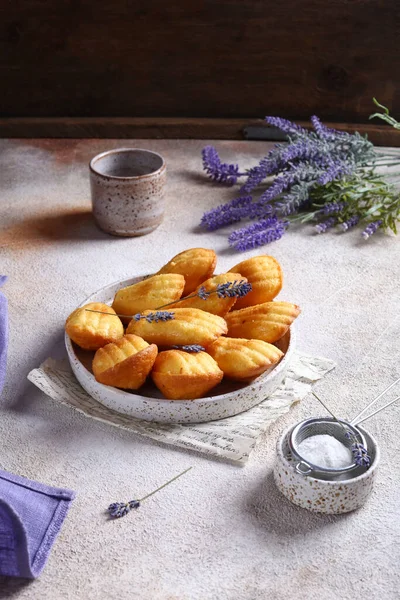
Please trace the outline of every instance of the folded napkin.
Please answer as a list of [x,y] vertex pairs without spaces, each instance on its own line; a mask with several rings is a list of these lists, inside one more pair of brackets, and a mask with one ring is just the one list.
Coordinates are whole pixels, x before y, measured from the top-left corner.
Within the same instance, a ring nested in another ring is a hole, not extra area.
[[[0,395],[4,384],[6,368],[6,362],[8,339],[8,331],[7,308],[7,300],[5,296],[0,292]],[[0,274],[0,288],[3,284],[7,278],[6,276]]]
[[0,575],[30,578],[36,578],[44,567],[55,539],[59,532],[75,494],[72,490],[52,487],[0,470]]

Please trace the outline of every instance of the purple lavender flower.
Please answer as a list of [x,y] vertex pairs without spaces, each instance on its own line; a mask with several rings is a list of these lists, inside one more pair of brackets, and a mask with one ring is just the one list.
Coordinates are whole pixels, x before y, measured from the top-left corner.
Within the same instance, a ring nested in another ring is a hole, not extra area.
[[371,460],[366,448],[362,444],[358,443],[354,443],[351,447],[352,452],[354,461],[357,466],[366,467],[368,468],[370,466]]
[[296,124],[288,120],[279,117],[267,116],[265,119],[269,125],[278,128],[282,131],[288,134],[308,134],[307,130]]
[[206,146],[202,151],[203,167],[212,180],[231,186],[235,184],[238,178],[244,174],[239,172],[239,166],[236,164],[221,163],[221,161],[217,151],[213,146]]
[[268,202],[272,200],[278,196],[292,185],[296,179],[296,172],[288,171],[277,177],[276,178],[273,183],[261,196],[261,200],[264,202]]
[[344,136],[347,134],[338,130],[326,127],[320,120],[317,116],[311,116],[311,121],[314,129],[319,138],[324,139],[331,139],[337,136]]
[[317,181],[319,185],[325,185],[333,180],[342,178],[345,174],[346,175],[350,174],[355,171],[356,165],[349,162],[345,162],[341,160],[332,160],[329,166],[323,175],[320,176]]
[[130,510],[139,508],[140,504],[139,500],[132,500],[126,503],[118,502],[110,504],[108,508],[108,511],[111,517],[116,518],[120,518],[124,516],[130,512]]
[[320,223],[318,223],[315,227],[316,232],[319,234],[324,233],[335,225],[337,221],[336,217],[331,217]]
[[317,162],[321,159],[321,155],[325,159],[321,153],[321,149],[317,142],[309,138],[300,138],[300,139],[289,144],[282,154],[282,162],[291,162],[301,160],[317,160]]
[[288,225],[288,221],[281,221],[275,215],[259,222],[233,232],[228,239],[230,245],[234,247],[239,251],[245,251],[271,242],[280,239],[283,235]]
[[236,198],[228,203],[221,205],[216,208],[209,211],[204,214],[201,220],[201,225],[210,231],[215,230],[219,228],[239,221],[248,215],[248,208],[252,202],[252,197],[250,196]]
[[274,203],[274,205],[276,212],[279,216],[288,216],[298,211],[300,208],[303,209],[311,204],[309,196],[311,190],[315,185],[315,181],[308,182],[304,181],[294,185],[293,185],[289,193],[282,197],[279,201]]
[[367,239],[375,233],[382,224],[383,220],[379,220],[369,224],[361,234],[364,239]]
[[244,185],[242,186],[240,191],[244,193],[251,193],[253,189],[260,185],[264,180],[270,173],[270,168],[268,156],[262,159],[258,165],[248,170],[247,175],[247,179]]
[[197,296],[201,299],[203,300],[207,300],[210,294],[210,292],[207,292],[205,287],[203,286],[202,286],[198,289],[197,294]]
[[205,349],[203,346],[196,344],[192,344],[190,345],[173,345],[172,348],[188,352],[195,353],[205,351]]
[[[167,311],[155,311],[157,312],[153,312],[146,315],[141,315],[141,318],[145,319],[148,323],[154,322],[158,323],[160,321],[166,321],[173,320],[175,317],[173,312]],[[137,316],[136,314],[135,317]]]
[[332,202],[327,204],[319,211],[318,212],[319,215],[328,215],[334,213],[336,213],[342,211],[344,207],[345,208],[346,204],[343,202],[336,203]]
[[242,186],[240,191],[244,193],[250,193],[259,185],[263,182],[266,177],[276,174],[285,168],[285,163],[282,159],[282,153],[287,146],[282,144],[277,144],[259,163],[258,165],[252,168],[247,171],[247,180],[243,186]]
[[218,297],[222,298],[233,297],[243,297],[252,290],[252,284],[243,280],[239,281],[229,282],[222,284],[218,284],[216,292]]
[[346,231],[351,228],[357,225],[360,219],[358,215],[353,215],[346,221],[340,224],[340,228],[344,231]]

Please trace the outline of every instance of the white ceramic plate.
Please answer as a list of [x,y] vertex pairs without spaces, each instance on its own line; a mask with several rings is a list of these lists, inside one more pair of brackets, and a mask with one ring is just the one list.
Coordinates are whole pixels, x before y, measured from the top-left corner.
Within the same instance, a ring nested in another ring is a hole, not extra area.
[[[73,371],[80,384],[94,399],[117,412],[149,421],[169,423],[197,423],[211,421],[232,416],[247,410],[258,404],[277,389],[284,377],[295,346],[295,336],[293,327],[276,344],[285,354],[280,363],[248,384],[241,384],[224,380],[210,392],[210,396],[194,400],[166,400],[150,380],[136,392],[125,391],[98,383],[95,379],[91,370],[91,364],[94,353],[83,350],[72,343],[68,335],[65,335],[65,342],[69,360]],[[99,302],[111,304],[115,294],[119,289],[143,280],[145,276],[140,276],[111,284],[94,293],[83,302],[81,306],[91,302]]]

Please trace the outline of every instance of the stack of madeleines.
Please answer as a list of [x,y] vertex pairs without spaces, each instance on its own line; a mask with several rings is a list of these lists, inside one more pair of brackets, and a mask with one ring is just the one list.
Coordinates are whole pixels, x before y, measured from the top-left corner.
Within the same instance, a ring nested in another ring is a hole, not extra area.
[[[298,306],[289,302],[273,301],[282,288],[282,271],[278,262],[271,256],[262,255],[247,259],[233,267],[226,273],[214,275],[217,258],[213,249],[193,248],[178,254],[154,275],[118,291],[111,307],[101,303],[91,303],[75,310],[66,321],[66,331],[72,341],[85,350],[95,351],[92,367],[95,378],[100,383],[128,390],[136,390],[142,386],[149,375],[166,398],[174,400],[201,398],[224,378],[247,383],[278,363],[284,354],[274,344],[285,334],[300,311]],[[239,282],[251,283],[251,291],[241,297],[221,297],[214,292],[220,284]],[[153,320],[147,317],[160,308],[174,314],[170,320]],[[191,352],[177,347],[202,346],[205,351]],[[213,294],[202,294],[201,288]]]

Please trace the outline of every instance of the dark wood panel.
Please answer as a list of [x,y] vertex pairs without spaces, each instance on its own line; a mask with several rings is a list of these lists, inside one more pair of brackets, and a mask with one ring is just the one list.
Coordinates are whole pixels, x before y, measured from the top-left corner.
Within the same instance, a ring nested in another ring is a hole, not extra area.
[[[251,119],[161,118],[129,118],[125,117],[113,118],[46,118],[12,118],[0,119],[0,137],[7,138],[79,138],[154,139],[158,138],[183,139],[256,139],[260,138],[270,140],[282,139],[276,129],[268,127],[263,120]],[[400,132],[387,125],[336,123],[326,122],[328,126],[352,133],[356,131],[367,135],[374,144],[382,146],[393,146],[400,147]],[[301,126],[310,127],[308,122],[298,121]]]
[[326,120],[364,122],[372,110],[372,97],[376,96],[396,114],[400,115],[399,75],[400,3],[396,0],[287,0],[280,2],[268,0],[116,0],[56,0],[21,0],[13,2],[2,0],[0,4],[0,74],[1,80],[0,117],[32,116],[90,117],[94,116],[139,117],[263,117],[266,113],[304,119],[316,113]]

